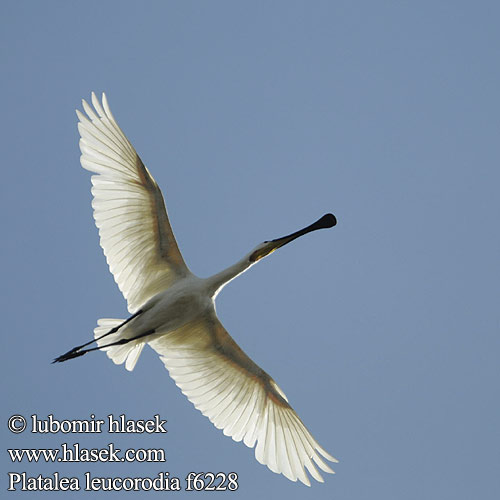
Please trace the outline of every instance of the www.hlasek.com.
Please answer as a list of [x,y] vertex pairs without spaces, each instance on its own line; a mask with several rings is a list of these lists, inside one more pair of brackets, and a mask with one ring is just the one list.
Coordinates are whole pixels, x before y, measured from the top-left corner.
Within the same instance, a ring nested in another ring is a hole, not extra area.
[[[169,472],[161,471],[154,477],[101,477],[93,476],[87,471],[82,478],[63,476],[57,472],[50,475],[32,475],[25,472],[8,472],[8,491],[77,491],[82,489],[87,491],[180,491],[183,486],[185,491],[234,491],[238,489],[238,475],[234,472],[229,473],[191,472],[185,477],[183,484],[178,477],[170,476]],[[141,434],[168,433],[165,428],[166,420],[162,420],[158,414],[147,420],[132,420],[123,415],[116,417],[109,415],[104,419],[98,419],[92,414],[88,420],[59,420],[50,415],[45,419],[40,419],[36,414],[27,419],[21,415],[12,415],[8,421],[8,428],[14,434],[19,434],[28,429],[33,434],[81,434],[106,432],[110,434],[123,433],[136,433]],[[123,451],[111,443],[102,448],[86,448],[77,443],[63,443],[60,448],[53,449],[43,448],[18,449],[13,447],[6,450],[12,463],[55,463],[80,462],[84,463],[101,462],[144,462],[161,463],[166,461],[164,448],[140,449],[129,448]]]

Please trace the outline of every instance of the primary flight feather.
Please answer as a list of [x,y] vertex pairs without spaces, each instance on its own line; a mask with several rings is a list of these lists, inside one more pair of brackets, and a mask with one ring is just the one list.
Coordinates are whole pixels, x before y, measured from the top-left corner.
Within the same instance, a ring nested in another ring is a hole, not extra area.
[[[78,111],[82,167],[96,174],[92,176],[93,209],[102,247],[111,271],[127,302],[131,316],[127,319],[100,319],[94,333],[95,339],[72,349],[53,361],[62,362],[101,348],[117,364],[125,363],[127,369],[132,371],[145,344],[149,344],[159,355],[176,384],[194,405],[227,435],[255,449],[256,459],[274,472],[284,474],[288,479],[310,485],[306,469],[315,480],[323,481],[318,468],[326,472],[333,472],[323,459],[338,461],[317,443],[288,402],[286,396],[273,379],[247,356],[230,336],[217,317],[215,310],[215,298],[223,286],[267,255],[293,240],[312,231],[335,226],[336,220],[332,214],[327,214],[311,225],[290,235],[260,244],[235,264],[210,278],[198,278],[188,269],[180,252],[171,228],[161,190],[114,119],[104,93],[100,102],[92,92],[92,107],[83,99],[84,114]],[[95,341],[98,347],[85,348]]]

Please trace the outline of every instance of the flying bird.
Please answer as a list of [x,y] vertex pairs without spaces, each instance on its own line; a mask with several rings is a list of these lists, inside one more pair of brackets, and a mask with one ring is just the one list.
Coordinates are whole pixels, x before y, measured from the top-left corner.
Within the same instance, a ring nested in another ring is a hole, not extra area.
[[[284,393],[270,376],[247,356],[228,333],[216,315],[215,299],[225,285],[272,252],[309,232],[334,226],[337,218],[328,213],[312,224],[290,235],[261,243],[232,266],[208,278],[199,278],[189,270],[180,252],[171,227],[160,188],[113,117],[104,92],[101,103],[93,92],[91,98],[92,106],[82,100],[84,114],[77,110],[82,166],[95,174],[92,178],[93,209],[102,247],[111,272],[126,300],[131,315],[126,319],[98,319],[93,340],[75,347],[53,361],[61,362],[101,349],[115,364],[124,364],[127,370],[133,370],[145,344],[149,344],[159,355],[170,375],[187,398],[225,434],[255,450],[256,459],[274,472],[311,486],[306,470],[315,480],[324,482],[319,470],[334,473],[324,460],[338,462],[318,444],[290,405]],[[96,347],[87,347],[96,342]]]

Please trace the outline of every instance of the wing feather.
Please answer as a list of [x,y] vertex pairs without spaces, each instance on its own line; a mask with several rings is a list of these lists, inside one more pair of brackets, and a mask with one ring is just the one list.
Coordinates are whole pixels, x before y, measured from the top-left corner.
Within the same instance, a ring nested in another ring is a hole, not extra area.
[[118,125],[110,110],[105,94],[101,103],[93,92],[90,106],[86,101],[82,102],[84,114],[77,110],[82,167],[96,174],[92,176],[92,187],[94,216],[99,232],[101,245],[114,278],[127,301],[130,312],[134,312],[150,298],[179,279],[188,275],[189,271],[178,248],[167,214],[162,194],[157,184]]
[[149,342],[150,346],[157,351],[175,382],[196,408],[209,418],[214,425],[236,441],[243,441],[249,447],[255,447],[256,459],[267,466],[274,472],[283,474],[292,481],[299,480],[305,484],[311,485],[306,471],[317,481],[323,482],[319,469],[330,473],[334,473],[322,460],[321,456],[333,462],[337,461],[317,443],[288,402],[285,395],[270,376],[251,360],[239,347],[226,331],[215,315],[211,314],[208,318],[194,321],[177,330]]

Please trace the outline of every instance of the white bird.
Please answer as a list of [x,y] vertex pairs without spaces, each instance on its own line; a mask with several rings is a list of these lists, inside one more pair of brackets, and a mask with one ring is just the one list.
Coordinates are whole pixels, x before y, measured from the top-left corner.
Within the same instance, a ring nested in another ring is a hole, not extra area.
[[[306,469],[315,480],[324,482],[316,467],[326,472],[335,472],[321,459],[338,462],[318,444],[289,404],[285,395],[273,379],[244,353],[221,324],[215,312],[215,297],[225,285],[264,257],[293,240],[309,232],[334,226],[337,222],[333,214],[327,214],[311,225],[290,235],[260,244],[236,263],[219,273],[205,279],[195,276],[186,265],[175,240],[160,189],[113,117],[104,93],[101,103],[92,92],[92,107],[83,99],[83,108],[87,116],[78,111],[82,167],[98,175],[92,175],[93,209],[102,247],[110,269],[127,302],[131,316],[127,319],[100,319],[94,331],[95,340],[76,347],[54,360],[59,363],[101,348],[115,364],[125,363],[126,370],[133,370],[144,345],[149,344],[160,356],[171,377],[187,397],[214,425],[236,441],[242,441],[249,447],[255,447],[255,458],[274,472],[311,486]],[[95,341],[98,347],[84,349]]]

